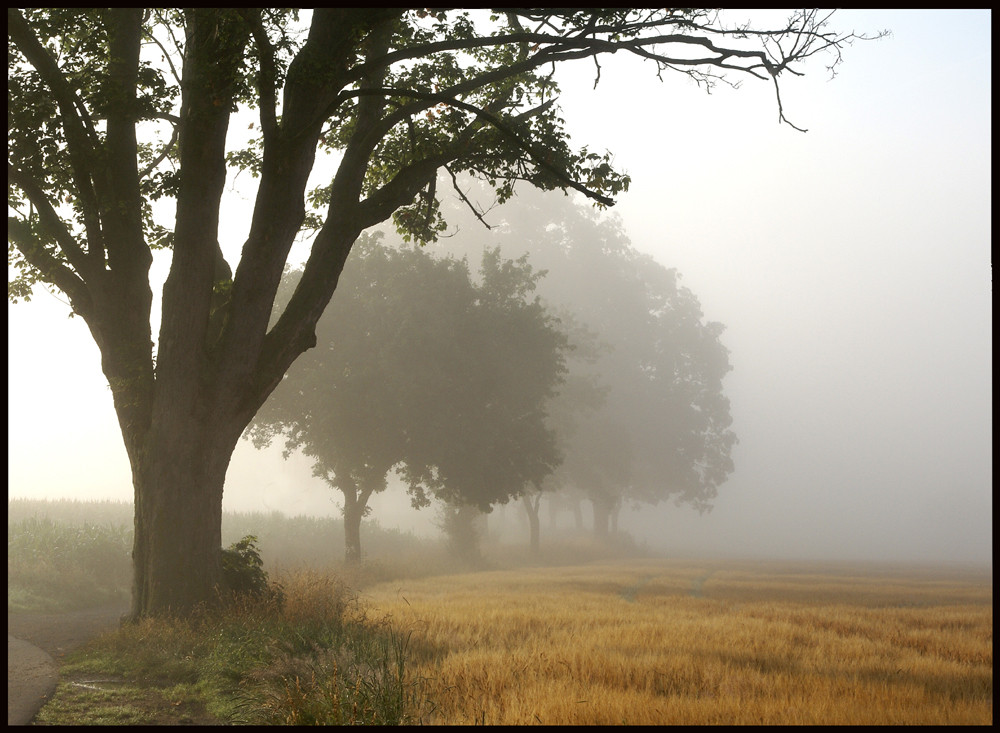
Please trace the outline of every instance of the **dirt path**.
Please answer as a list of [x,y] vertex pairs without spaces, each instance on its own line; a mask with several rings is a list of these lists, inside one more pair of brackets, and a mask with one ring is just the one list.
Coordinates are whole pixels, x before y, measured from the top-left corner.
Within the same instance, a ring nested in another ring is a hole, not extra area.
[[58,674],[58,662],[64,655],[100,633],[114,629],[127,608],[123,603],[76,612],[48,614],[8,614],[8,725],[27,725],[54,689]]

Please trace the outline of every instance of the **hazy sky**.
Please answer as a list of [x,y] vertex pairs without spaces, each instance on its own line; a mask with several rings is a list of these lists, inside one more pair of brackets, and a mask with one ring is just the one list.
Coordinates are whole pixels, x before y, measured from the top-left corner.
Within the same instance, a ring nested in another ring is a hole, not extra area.
[[[772,86],[748,78],[738,90],[718,88],[709,96],[681,77],[657,82],[652,67],[617,57],[602,62],[601,85],[593,92],[593,65],[587,63],[562,75],[564,115],[576,142],[615,152],[617,166],[632,174],[632,187],[615,208],[637,248],[680,272],[710,320],[722,321],[734,369],[725,382],[740,443],[733,452],[737,470],[719,492],[714,511],[705,515],[672,506],[623,517],[620,525],[675,553],[859,559],[992,560],[992,281],[990,239],[991,15],[989,11],[839,11],[834,27],[861,32],[890,29],[892,37],[849,47],[833,81],[819,62],[804,79],[787,79],[782,96],[787,116],[808,134],[778,124]],[[31,303],[9,306],[9,497],[132,498],[130,473],[98,352],[81,319],[67,319],[68,307],[41,291]],[[310,463],[240,445],[231,464],[224,502],[226,509],[337,513],[336,495],[310,475]],[[374,515],[384,524],[411,523],[414,513],[399,493],[377,498]],[[223,232],[233,262],[242,242],[244,220],[235,213]],[[429,528],[429,513],[416,526]]]

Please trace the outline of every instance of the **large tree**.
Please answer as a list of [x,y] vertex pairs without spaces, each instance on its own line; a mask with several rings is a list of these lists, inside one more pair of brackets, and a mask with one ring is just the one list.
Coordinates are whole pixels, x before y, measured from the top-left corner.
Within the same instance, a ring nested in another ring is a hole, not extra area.
[[[651,62],[656,73],[675,71],[707,84],[726,72],[774,83],[820,52],[838,53],[857,36],[833,32],[823,14],[802,10],[773,30],[725,25],[714,13],[698,10],[510,9],[479,13],[378,8],[316,8],[304,19],[289,9],[8,8],[8,261],[19,273],[8,286],[11,298],[27,297],[36,281],[63,292],[98,344],[132,470],[135,501],[133,616],[185,610],[213,598],[220,578],[222,492],[230,457],[245,427],[297,357],[316,343],[315,326],[337,287],[341,270],[360,231],[390,218],[410,236],[430,240],[440,229],[436,171],[470,172],[494,183],[503,198],[519,178],[543,188],[572,188],[605,205],[629,180],[611,168],[608,156],[571,148],[557,105],[551,69],[561,63],[622,51]],[[235,271],[220,248],[220,212],[228,175],[247,167],[259,178],[253,212],[238,236],[245,241]],[[312,232],[311,252],[298,285],[280,319],[269,327],[272,305],[292,244],[305,228]],[[171,247],[170,273],[164,283],[158,340],[153,344],[150,272],[154,247]],[[246,108],[256,109],[258,137],[245,149],[228,150],[230,122]],[[316,191],[308,188],[318,153],[335,152],[335,168]],[[156,200],[172,205],[173,222],[156,219]]]
[[[555,437],[545,423],[544,407],[563,377],[566,340],[556,323],[532,294],[540,276],[522,261],[503,261],[494,250],[486,253],[478,282],[473,282],[465,260],[438,258],[412,246],[387,247],[365,233],[355,245],[328,314],[317,323],[318,346],[300,357],[253,420],[247,434],[259,448],[282,436],[287,455],[295,449],[314,459],[313,471],[343,495],[347,563],[361,560],[360,526],[371,496],[384,490],[392,467],[409,479],[415,505],[424,506],[431,497],[486,508],[517,495],[529,484],[539,484],[558,464]],[[275,307],[279,314],[302,274],[295,271],[284,277]]]

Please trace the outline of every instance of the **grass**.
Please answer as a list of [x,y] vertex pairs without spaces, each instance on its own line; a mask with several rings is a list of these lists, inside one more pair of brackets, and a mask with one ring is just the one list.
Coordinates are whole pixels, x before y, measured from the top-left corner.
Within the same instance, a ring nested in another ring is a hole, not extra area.
[[459,724],[849,724],[992,724],[992,582],[989,575],[959,577],[938,571],[916,574],[856,567],[803,567],[648,560],[611,564],[471,574],[376,586],[364,592],[369,605],[411,635],[426,652],[410,661],[414,672],[427,680],[426,694],[435,701],[437,711],[424,722]]
[[192,618],[145,620],[102,636],[66,657],[57,691],[35,719],[40,724],[204,724],[220,722],[242,724],[362,724],[395,725],[410,722],[421,710],[420,681],[408,678],[406,666],[408,639],[383,621],[370,619],[347,587],[330,576],[306,571],[280,578],[285,594],[283,602],[246,599],[219,610],[207,611]]

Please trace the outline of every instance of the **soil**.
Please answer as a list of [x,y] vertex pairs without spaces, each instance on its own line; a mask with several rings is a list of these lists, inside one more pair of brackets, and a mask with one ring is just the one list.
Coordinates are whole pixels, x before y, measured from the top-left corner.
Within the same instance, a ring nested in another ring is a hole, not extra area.
[[8,614],[8,725],[28,725],[54,690],[58,675],[58,663],[65,654],[103,632],[113,630],[118,624],[122,615],[128,610],[124,604],[115,605],[75,612],[45,614],[27,613]]

